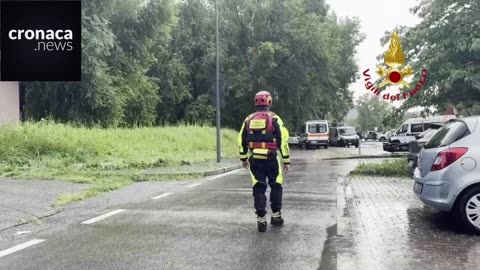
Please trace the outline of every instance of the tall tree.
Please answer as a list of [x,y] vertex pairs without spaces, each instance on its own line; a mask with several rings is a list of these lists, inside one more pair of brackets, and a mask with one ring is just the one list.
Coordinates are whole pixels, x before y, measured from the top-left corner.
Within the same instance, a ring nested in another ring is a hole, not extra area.
[[[402,40],[407,58],[412,64],[416,72],[415,83],[419,80],[421,68],[426,68],[428,72],[428,77],[421,91],[414,97],[407,100],[403,105],[404,110],[417,106],[432,107],[438,111],[444,111],[448,104],[461,105],[466,108],[472,107],[480,101],[480,2],[475,0],[464,0],[460,1],[448,0],[422,0],[418,5],[412,8],[412,12],[423,20],[415,27],[402,27],[396,30],[402,33]],[[384,43],[388,41],[389,32],[386,37],[382,39]]]

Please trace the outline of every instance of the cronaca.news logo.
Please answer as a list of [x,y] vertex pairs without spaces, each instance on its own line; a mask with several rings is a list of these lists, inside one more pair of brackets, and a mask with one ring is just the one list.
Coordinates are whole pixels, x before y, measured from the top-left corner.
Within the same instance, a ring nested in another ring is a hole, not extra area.
[[81,12],[81,0],[55,1],[48,1],[42,0],[34,1],[0,0],[0,80],[5,81],[81,81]]
[[35,43],[33,50],[42,52],[49,51],[70,51],[74,50],[73,43],[73,31],[68,29],[66,30],[58,30],[46,29],[48,30],[38,29],[34,30],[28,29],[29,30],[21,29],[13,29],[8,32],[8,36],[10,40],[15,41],[19,41],[23,40],[34,41]]
[[[381,65],[377,67],[376,74],[380,76],[381,81],[377,86],[371,81],[370,69],[366,69],[363,73],[365,84],[365,88],[373,94],[378,95],[382,94],[382,88],[389,86],[397,86],[410,87],[410,86],[406,79],[413,75],[414,71],[410,65],[405,66],[405,56],[402,50],[398,36],[396,32],[394,32],[391,39],[389,47],[384,57],[384,61],[387,67]],[[384,93],[382,96],[384,100],[397,101],[408,99],[407,98],[415,96],[421,89],[426,80],[427,74],[427,69],[422,69],[420,79],[414,88],[408,91],[400,91],[400,93]]]

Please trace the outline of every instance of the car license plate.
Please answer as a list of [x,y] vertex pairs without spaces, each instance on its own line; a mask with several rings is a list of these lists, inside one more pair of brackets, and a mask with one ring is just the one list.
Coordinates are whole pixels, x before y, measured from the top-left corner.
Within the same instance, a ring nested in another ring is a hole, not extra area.
[[422,193],[423,185],[424,184],[418,183],[416,182],[414,185],[414,190],[415,192],[420,194]]
[[410,162],[409,160],[408,167],[411,168],[412,168],[414,164],[414,162],[412,159]]

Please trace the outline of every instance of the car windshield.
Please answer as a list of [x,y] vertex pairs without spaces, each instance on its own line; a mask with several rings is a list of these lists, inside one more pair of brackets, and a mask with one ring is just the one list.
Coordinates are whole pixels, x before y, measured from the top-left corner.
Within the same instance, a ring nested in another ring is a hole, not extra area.
[[326,124],[310,124],[308,127],[308,132],[311,133],[326,133],[327,129]]
[[341,128],[341,129],[339,128],[338,130],[340,135],[356,135],[356,132],[354,128]]
[[445,146],[450,144],[466,136],[470,133],[467,127],[463,122],[459,121],[455,121],[447,123],[444,127],[439,129],[436,133],[428,142],[424,147],[427,149],[432,148],[436,148]]

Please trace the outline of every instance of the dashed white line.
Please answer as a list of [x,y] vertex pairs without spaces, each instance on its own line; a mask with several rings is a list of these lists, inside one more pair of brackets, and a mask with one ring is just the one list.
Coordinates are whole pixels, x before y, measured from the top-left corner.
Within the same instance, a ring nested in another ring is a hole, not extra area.
[[0,251],[0,258],[29,247],[40,243],[46,241],[46,239],[35,239],[30,241],[13,247],[2,251]]
[[91,224],[104,219],[111,216],[115,215],[124,211],[127,211],[124,209],[118,209],[116,210],[115,210],[105,214],[99,216],[83,222],[80,224]]
[[152,200],[156,200],[170,195],[173,193],[164,193],[162,194],[151,198]]
[[215,176],[214,176],[207,181],[210,181],[215,180],[222,177],[232,174],[238,171],[243,170],[243,169],[244,168],[235,170],[222,174]]
[[186,187],[189,188],[190,188],[198,186],[202,184],[203,183],[196,183],[192,184]]

